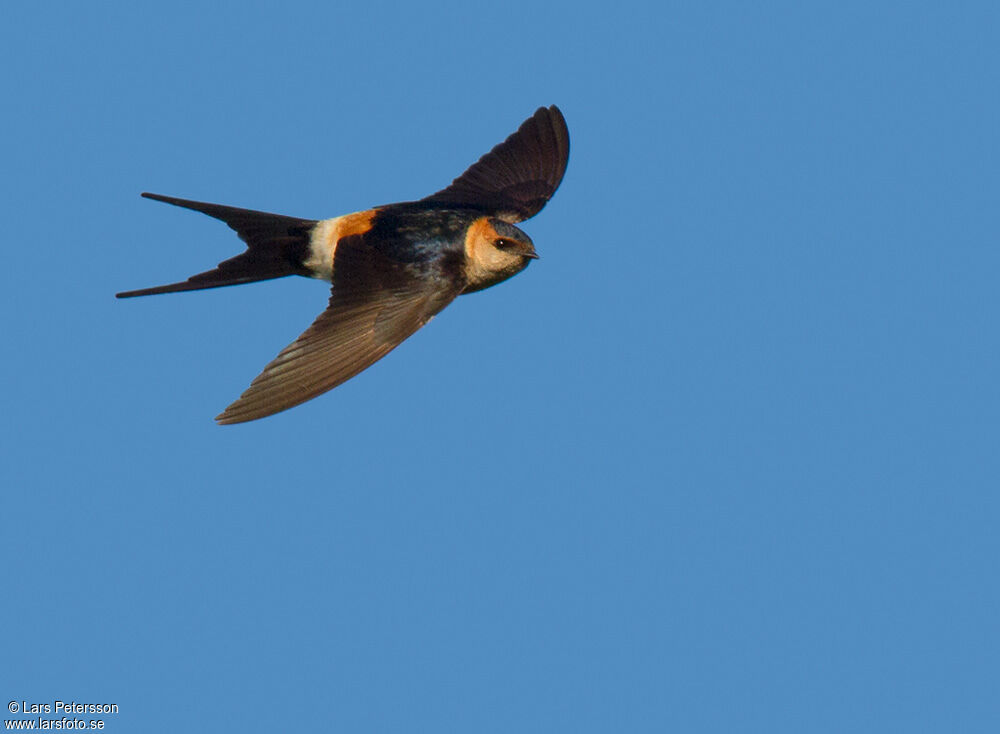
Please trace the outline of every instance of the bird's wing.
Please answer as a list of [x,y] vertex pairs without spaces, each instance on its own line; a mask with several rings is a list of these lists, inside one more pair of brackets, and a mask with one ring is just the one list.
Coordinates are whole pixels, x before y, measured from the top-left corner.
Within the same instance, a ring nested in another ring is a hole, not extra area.
[[328,307],[302,335],[280,353],[251,384],[249,388],[216,419],[222,425],[258,419],[290,408],[333,388],[359,373],[381,358],[424,325],[459,294],[461,287],[436,269],[395,261],[366,245],[362,235],[341,238],[335,253],[332,295]]
[[554,105],[547,108],[540,108],[509,137],[486,154],[446,188],[420,201],[445,206],[470,206],[490,212],[494,216],[513,223],[528,219],[540,211],[559,186],[567,165],[569,152],[569,135],[565,120],[559,109]]

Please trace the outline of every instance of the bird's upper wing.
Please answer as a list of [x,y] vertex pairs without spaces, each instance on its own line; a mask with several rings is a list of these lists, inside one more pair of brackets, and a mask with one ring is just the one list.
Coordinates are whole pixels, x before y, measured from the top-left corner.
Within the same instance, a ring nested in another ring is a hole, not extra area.
[[302,335],[280,353],[251,384],[249,388],[216,419],[221,424],[239,423],[267,416],[297,405],[339,385],[371,365],[424,325],[459,294],[461,287],[436,269],[397,262],[365,244],[363,235],[341,238],[335,253],[332,295],[328,307]]
[[481,209],[509,222],[518,222],[536,215],[558,188],[566,168],[569,152],[569,135],[565,120],[559,109],[554,105],[548,108],[540,108],[509,137],[486,154],[446,188],[422,200],[433,204],[471,206]]

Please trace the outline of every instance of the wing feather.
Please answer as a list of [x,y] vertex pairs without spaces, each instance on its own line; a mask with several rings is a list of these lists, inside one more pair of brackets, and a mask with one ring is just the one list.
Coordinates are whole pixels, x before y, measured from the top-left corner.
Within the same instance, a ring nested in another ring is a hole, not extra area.
[[482,209],[497,217],[513,223],[525,220],[537,214],[556,191],[565,172],[569,153],[569,135],[565,120],[559,109],[554,105],[547,108],[540,108],[513,134],[482,157],[448,187],[422,200],[433,205],[452,206],[469,206]]
[[361,235],[341,239],[336,252],[332,295],[328,307],[307,330],[270,362],[245,392],[215,419],[223,425],[255,420],[293,407],[335,387],[359,373],[384,356],[419,329],[457,296],[460,289],[431,271],[420,273],[377,252],[365,244]]

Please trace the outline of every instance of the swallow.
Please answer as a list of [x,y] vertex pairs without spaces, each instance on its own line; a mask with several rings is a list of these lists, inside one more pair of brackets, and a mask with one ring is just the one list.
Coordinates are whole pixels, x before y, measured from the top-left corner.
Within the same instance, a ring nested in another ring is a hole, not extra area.
[[557,190],[568,163],[569,133],[561,111],[555,106],[540,108],[503,142],[493,148],[444,189],[417,201],[389,204],[324,220],[305,219],[148,193],[145,198],[197,211],[225,222],[246,243],[247,250],[181,282],[116,294],[121,298],[214,288],[298,275],[330,281],[332,288],[328,306],[306,331],[277,355],[252,382],[247,390],[215,419],[220,424],[244,423],[278,413],[320,395],[362,372],[422,327],[458,296],[493,286],[521,272],[538,255],[530,237],[514,225],[537,214]]

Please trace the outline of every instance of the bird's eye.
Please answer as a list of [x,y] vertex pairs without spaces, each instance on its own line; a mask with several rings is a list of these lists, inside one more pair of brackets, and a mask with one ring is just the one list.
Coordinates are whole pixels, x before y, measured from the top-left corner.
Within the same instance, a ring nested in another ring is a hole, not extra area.
[[505,249],[512,246],[513,243],[509,240],[501,238],[494,241],[494,246],[499,249]]

